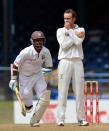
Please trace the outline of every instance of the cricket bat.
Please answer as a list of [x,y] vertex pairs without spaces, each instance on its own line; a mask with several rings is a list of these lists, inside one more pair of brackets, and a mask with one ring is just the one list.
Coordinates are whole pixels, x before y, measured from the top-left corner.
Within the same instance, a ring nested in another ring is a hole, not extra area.
[[18,100],[21,111],[21,114],[24,116],[26,116],[26,112],[25,105],[22,99],[21,98],[20,92],[18,90],[18,85],[16,81],[15,88],[15,93]]
[[[18,100],[21,111],[21,114],[24,116],[26,116],[26,112],[25,105],[22,99],[21,98],[20,92],[18,90],[18,82],[16,81],[14,85],[15,93]],[[13,65],[14,64],[10,64],[11,70],[11,80],[13,75],[13,68],[14,70]]]

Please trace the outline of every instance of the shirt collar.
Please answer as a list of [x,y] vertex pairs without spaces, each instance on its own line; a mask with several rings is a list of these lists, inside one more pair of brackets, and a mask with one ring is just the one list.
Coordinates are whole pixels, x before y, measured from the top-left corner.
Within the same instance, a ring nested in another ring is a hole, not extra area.
[[32,46],[33,54],[36,55],[38,54],[36,50],[35,51],[33,44]]

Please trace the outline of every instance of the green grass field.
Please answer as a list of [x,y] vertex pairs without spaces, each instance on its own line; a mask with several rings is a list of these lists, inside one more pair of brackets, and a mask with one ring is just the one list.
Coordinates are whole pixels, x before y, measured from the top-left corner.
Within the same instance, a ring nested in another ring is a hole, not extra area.
[[30,125],[22,124],[4,124],[0,125],[0,131],[109,131],[109,124],[92,125],[88,126],[79,126],[76,124],[65,124],[65,126],[60,126],[60,127],[55,124],[43,124],[39,126],[41,127],[31,127]]
[[7,101],[3,100],[5,101],[0,101],[0,124],[12,124],[13,122],[13,101]]

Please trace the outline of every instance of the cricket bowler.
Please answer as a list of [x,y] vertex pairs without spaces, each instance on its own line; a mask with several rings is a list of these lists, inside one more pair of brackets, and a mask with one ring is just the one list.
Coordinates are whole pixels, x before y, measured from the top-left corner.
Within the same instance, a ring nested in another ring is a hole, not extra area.
[[65,115],[67,103],[68,90],[69,88],[70,82],[72,82],[72,86],[76,100],[76,113],[78,124],[82,126],[86,126],[90,124],[85,120],[84,109],[84,74],[83,63],[82,61],[84,56],[83,55],[82,43],[85,37],[85,31],[83,27],[79,27],[76,23],[75,25],[76,17],[76,12],[72,9],[66,9],[64,13],[64,27],[60,28],[57,29],[57,35],[56,33],[58,44],[59,42],[59,49],[58,58],[59,62],[58,69],[58,107],[57,124],[60,126],[64,126],[65,120]]

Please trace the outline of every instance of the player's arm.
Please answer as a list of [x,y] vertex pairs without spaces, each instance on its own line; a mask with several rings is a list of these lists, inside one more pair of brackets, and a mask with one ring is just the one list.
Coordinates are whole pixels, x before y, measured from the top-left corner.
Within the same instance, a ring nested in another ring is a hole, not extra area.
[[9,88],[10,86],[11,90],[15,91],[17,87],[16,85],[19,84],[17,82],[18,68],[15,64],[11,64],[11,79],[9,83]]
[[17,80],[18,71],[18,67],[14,64],[11,64],[11,80]]
[[70,35],[69,30],[64,29],[66,30],[62,29],[64,30],[60,29],[58,29],[57,32],[57,40],[60,46],[63,50],[66,50],[70,48],[70,46],[71,48],[74,43],[74,41]]
[[75,35],[80,38],[84,38],[85,36],[85,32],[79,32],[75,31]]
[[18,74],[18,66],[14,65],[16,64],[11,64],[11,79],[9,85],[10,88],[14,91],[16,95],[20,106],[21,112],[23,116],[27,116],[26,115],[25,105],[22,99],[21,98],[20,91],[19,93],[18,86],[17,78]]
[[46,47],[46,51],[44,55],[45,55],[44,64],[43,63],[42,73],[50,73],[51,72],[53,68],[53,64],[52,57],[50,52]]
[[[78,46],[81,45],[85,37],[85,33],[84,28],[80,28],[80,29],[77,30],[79,31],[74,31],[73,35],[71,35],[72,39],[73,39],[73,43]],[[70,32],[70,34],[71,34],[71,33]]]

